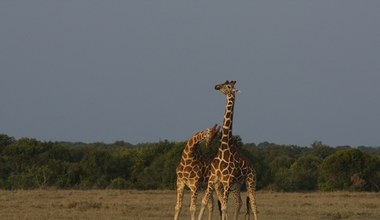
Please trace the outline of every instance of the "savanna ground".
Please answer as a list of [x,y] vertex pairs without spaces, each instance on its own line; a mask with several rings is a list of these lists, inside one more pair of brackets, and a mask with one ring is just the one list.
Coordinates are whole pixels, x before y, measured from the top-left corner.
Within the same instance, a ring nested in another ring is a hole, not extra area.
[[[176,195],[175,191],[144,191],[122,190],[17,190],[15,191],[0,191],[0,219],[106,219],[128,219],[165,220],[173,218]],[[281,193],[257,191],[258,215],[259,220],[295,219],[380,219],[380,193],[358,193],[344,192],[322,193],[318,192],[310,193]],[[181,214],[181,219],[189,219],[189,193],[185,192],[184,203]],[[244,219],[244,214],[246,209],[245,204],[241,210],[240,219]],[[215,208],[214,213],[214,219],[218,219],[218,214]],[[201,199],[202,193],[198,199],[198,204]],[[241,197],[245,198],[244,192]],[[207,209],[205,213],[205,219],[207,214]],[[232,211],[229,211],[231,217]]]

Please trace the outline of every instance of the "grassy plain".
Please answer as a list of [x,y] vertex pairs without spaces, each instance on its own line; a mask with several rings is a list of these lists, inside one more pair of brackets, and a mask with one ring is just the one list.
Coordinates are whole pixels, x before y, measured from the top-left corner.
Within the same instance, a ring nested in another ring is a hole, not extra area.
[[[27,191],[17,190],[15,191],[0,191],[0,219],[31,219],[95,219],[166,220],[172,219],[176,200],[175,191],[144,191],[122,190],[33,190]],[[344,192],[322,193],[318,192],[312,193],[281,193],[257,191],[258,215],[259,220],[293,219],[357,219],[361,220],[380,219],[380,193],[356,193]],[[189,219],[189,193],[187,192],[184,199],[184,205],[181,214],[181,219]],[[240,219],[244,219],[245,205],[241,210]],[[214,219],[218,219],[218,214],[215,208],[214,213]],[[202,193],[198,199],[200,203]]]

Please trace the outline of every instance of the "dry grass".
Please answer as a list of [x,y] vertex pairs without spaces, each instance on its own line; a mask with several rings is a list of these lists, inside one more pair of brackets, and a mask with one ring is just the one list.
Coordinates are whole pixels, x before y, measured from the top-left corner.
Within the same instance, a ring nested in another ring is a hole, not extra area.
[[[78,191],[70,190],[40,190],[24,191],[20,190],[18,191],[0,191],[0,219],[121,219],[145,219],[150,220],[157,219],[164,220],[173,218],[175,199],[175,191],[165,191],[99,190]],[[270,219],[351,219],[380,219],[380,193],[350,193],[346,192],[326,193],[285,193],[263,192],[257,192],[258,212],[259,220]],[[188,204],[189,206],[189,193],[185,193],[184,206],[181,213],[181,219],[189,219]],[[243,219],[243,212],[245,212],[245,206],[243,206],[241,212],[241,219]],[[218,219],[216,209],[214,212],[214,219]]]

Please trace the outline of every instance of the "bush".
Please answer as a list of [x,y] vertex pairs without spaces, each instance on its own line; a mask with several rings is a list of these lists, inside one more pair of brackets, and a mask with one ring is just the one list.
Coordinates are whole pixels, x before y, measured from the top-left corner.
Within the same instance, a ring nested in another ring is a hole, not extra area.
[[119,177],[120,178],[113,179],[110,184],[107,188],[112,189],[126,189],[131,188],[131,183],[123,178]]
[[321,162],[317,157],[310,156],[306,156],[298,159],[292,164],[290,169],[291,171],[291,175],[292,181],[294,185],[294,188],[298,190],[313,190],[317,189],[318,177],[318,172],[319,166]]
[[320,173],[318,182],[319,188],[324,191],[343,190],[377,190],[376,185],[377,173],[379,169],[379,161],[367,154],[357,149],[347,149],[343,150],[340,150],[325,158],[320,167]]

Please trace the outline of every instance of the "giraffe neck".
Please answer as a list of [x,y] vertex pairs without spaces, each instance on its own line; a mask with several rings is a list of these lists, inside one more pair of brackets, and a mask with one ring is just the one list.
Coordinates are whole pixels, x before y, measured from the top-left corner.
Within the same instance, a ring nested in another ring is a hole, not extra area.
[[184,154],[185,152],[189,157],[194,156],[195,156],[196,153],[198,153],[198,149],[197,147],[200,141],[205,140],[207,136],[207,132],[205,131],[201,131],[196,133],[187,141],[187,144],[184,150]]
[[221,145],[220,150],[229,149],[232,144],[232,135],[233,117],[233,113],[235,100],[235,96],[233,95],[228,95],[227,98],[224,116],[224,118],[222,130]]

